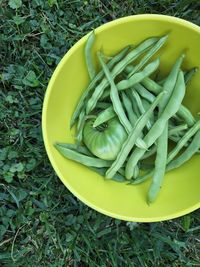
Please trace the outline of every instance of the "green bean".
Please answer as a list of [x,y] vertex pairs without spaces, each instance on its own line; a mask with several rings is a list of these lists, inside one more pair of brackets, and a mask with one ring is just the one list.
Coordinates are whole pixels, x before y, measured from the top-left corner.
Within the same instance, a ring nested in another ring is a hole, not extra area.
[[95,34],[94,29],[89,35],[89,36],[86,42],[85,49],[85,59],[86,63],[89,76],[91,80],[95,77],[96,74],[94,66],[92,60],[92,55],[91,51],[95,40]]
[[144,78],[141,82],[141,83],[145,88],[151,92],[156,94],[160,93],[163,89],[162,86],[159,85],[154,81],[148,77]]
[[124,107],[127,113],[128,117],[129,120],[132,126],[133,128],[138,118],[137,117],[133,110],[132,104],[130,99],[127,96],[125,92],[122,92],[122,101],[124,105]]
[[164,82],[165,84],[166,78],[167,77],[163,78],[162,80],[157,81],[157,83],[161,86],[163,86]]
[[126,92],[128,96],[131,101],[134,114],[136,115],[137,119],[140,117],[140,113],[137,105],[135,102],[135,99],[132,93],[131,87],[130,89],[127,89]]
[[125,67],[127,68],[124,69],[125,74],[128,75],[134,68],[134,66],[133,65],[129,65]]
[[[126,95],[125,92],[122,92],[122,100],[125,108],[128,115],[128,118],[131,123],[132,127],[134,127],[137,120],[138,119],[136,114],[134,113],[131,101],[130,100]],[[142,132],[141,134],[137,140],[136,141],[136,146],[143,148],[146,148],[146,145],[141,138],[142,138]]]
[[[181,132],[171,135],[170,136],[168,132],[168,136],[169,140],[171,140],[175,142],[176,143],[180,142],[179,141],[185,133],[186,132]],[[189,145],[187,144],[189,143],[185,144],[185,146]]]
[[[115,176],[113,176],[111,180],[113,180],[117,182],[122,182],[120,183],[125,182],[127,181],[124,177],[124,176],[119,173],[116,173]],[[107,168],[103,168],[89,167],[89,168],[102,176],[105,177],[105,175]]]
[[139,83],[135,84],[133,87],[137,92],[139,95],[145,99],[150,102],[153,102],[155,98],[155,96],[150,92],[142,85]]
[[119,118],[119,120],[124,127],[128,134],[131,131],[132,127],[123,109],[119,96],[118,91],[109,71],[108,68],[104,62],[100,53],[98,53],[98,58],[101,65],[109,82],[111,86],[110,96],[112,101],[114,110],[117,115]]
[[187,107],[186,107],[182,105],[181,106],[178,111],[177,114],[179,116],[187,123],[189,127],[193,126],[195,122],[195,120],[193,116]]
[[[136,179],[138,180],[133,181],[132,184],[139,184],[145,181],[151,176],[153,175],[153,171],[149,173],[141,176]],[[156,152],[156,148],[157,149],[155,145],[152,149],[152,150],[146,152],[142,158],[142,159],[146,159],[147,158]],[[181,127],[185,126],[184,125],[180,125],[180,128]],[[177,126],[177,130],[178,128],[179,126]],[[145,164],[141,165],[141,168],[143,165]],[[178,142],[177,139],[176,142]],[[169,160],[166,161],[169,162]],[[152,167],[152,165],[149,166]],[[171,139],[170,136],[169,138]],[[170,134],[170,131],[169,132]]]
[[137,139],[135,143],[135,145],[139,148],[141,148],[147,150],[147,147],[145,142],[143,141],[142,137],[142,135],[143,137],[142,132]]
[[[145,99],[141,99],[142,103],[143,106],[145,111],[150,107],[151,103]],[[154,124],[157,112],[155,110],[154,112],[150,118],[149,120],[152,126]]]
[[[154,164],[146,162],[140,162],[140,169],[143,170],[147,170],[150,171],[148,170],[153,170]],[[132,181],[135,181],[133,180],[129,181],[132,183]],[[139,178],[140,177],[136,178],[139,179]]]
[[96,118],[96,115],[85,115],[85,111],[82,111],[79,116],[79,120],[77,126],[77,133],[75,138],[77,141],[79,145],[82,141],[83,135],[83,129],[85,125],[85,121],[88,119],[92,118]]
[[151,177],[152,177],[154,170],[154,169],[140,176],[136,179],[130,181],[130,184],[133,185],[137,185],[142,183],[149,179]]
[[[133,95],[135,99],[139,110],[141,115],[145,113],[145,110],[143,106],[142,102],[138,93],[133,89],[134,90],[131,90]],[[147,122],[147,126],[146,124],[148,131],[152,126],[149,120]]]
[[198,130],[195,135],[191,143],[190,144],[181,155],[174,160],[173,160],[168,164],[166,169],[167,171],[172,170],[179,167],[186,162],[199,150],[200,146],[200,130]]
[[[195,67],[185,72],[184,73],[185,84],[187,85],[198,70],[198,67]],[[159,81],[158,80],[158,84],[162,86],[164,83],[166,79],[165,77],[164,79],[163,79]]]
[[183,60],[185,57],[184,53],[183,55],[180,56],[174,65],[163,86],[163,90],[165,90],[167,92],[162,99],[162,100],[159,105],[159,109],[162,111],[168,102],[171,96],[171,94],[175,86],[179,72],[181,64],[182,64]]
[[126,180],[124,176],[125,176],[125,170],[122,168],[121,167],[118,171],[118,173],[122,175],[124,178]]
[[[177,143],[180,141],[181,137],[179,136],[169,135],[169,139],[174,142]],[[187,147],[189,143],[189,142],[185,144],[185,147]]]
[[159,104],[159,114],[161,114],[164,108],[168,102],[171,96],[171,94],[175,86],[176,82],[180,67],[185,56],[186,55],[181,55],[178,59],[174,65],[172,69],[163,86],[163,90],[167,92],[166,93],[162,99],[162,100]]
[[[191,143],[190,144],[182,154],[174,160],[173,160],[170,162],[168,164],[166,168],[166,172],[170,171],[179,167],[189,160],[194,154],[198,152],[200,145],[200,131],[197,131]],[[134,185],[139,184],[145,181],[151,177],[153,173],[153,170],[137,178],[136,180],[130,182]]]
[[63,146],[60,144],[55,144],[56,149],[66,158],[77,162],[82,164],[86,166],[101,167],[108,167],[111,165],[112,161],[109,161],[84,155],[78,152],[67,148],[68,147]]
[[[184,73],[185,84],[187,85],[190,81],[194,75],[198,70],[198,67],[195,67],[185,72]],[[164,83],[166,79],[165,77],[164,79],[163,79],[159,81],[158,80],[158,84],[162,86]]]
[[[100,100],[103,100],[110,96],[110,88],[107,87],[104,91],[101,97],[100,96]],[[98,102],[97,103],[98,105]]]
[[135,180],[137,177],[138,177],[140,169],[139,171],[139,168],[137,164],[134,169],[133,176]]
[[183,125],[179,125],[171,129],[170,128],[168,134],[171,135],[176,134],[184,130],[188,129],[188,125],[186,124],[181,124]]
[[111,119],[115,117],[116,115],[112,106],[110,106],[99,114],[93,124],[93,127],[96,127],[105,122],[106,122]]
[[[167,122],[164,129],[162,134],[158,137],[157,144],[157,152],[155,162],[155,167],[151,185],[150,185],[148,193],[147,202],[149,204],[155,201],[159,192],[161,188],[165,173],[167,159],[168,143],[168,120]],[[159,116],[161,115],[170,97],[175,85],[177,78],[180,65],[182,61],[178,60],[175,65],[166,81],[163,86],[163,88],[168,94],[169,95],[165,94],[159,104]]]
[[104,102],[98,102],[96,106],[96,108],[102,109],[106,109],[110,107],[110,103]]
[[155,163],[155,168],[151,184],[148,192],[147,203],[151,203],[154,202],[157,197],[162,185],[166,167],[167,160],[168,140],[168,121],[163,132],[159,138],[158,137],[157,148],[157,153]]
[[[161,188],[165,172],[167,160],[168,140],[168,120],[162,134],[158,137],[157,146],[157,153],[155,163],[155,168],[153,176],[152,182],[149,189],[148,194],[147,202],[150,203],[154,202]],[[175,86],[177,78],[181,63],[182,63],[183,57],[180,57],[177,61],[168,77],[167,78],[163,86],[163,89],[167,92],[162,99],[159,104],[159,116],[163,111],[171,96],[173,90]]]
[[174,149],[170,152],[168,156],[167,162],[168,164],[171,160],[175,158],[175,157],[184,146],[190,139],[200,128],[200,121],[198,121],[193,127],[188,130],[185,134],[179,141]]
[[157,150],[157,149],[156,145],[153,145],[153,147],[147,151],[145,153],[142,157],[141,159],[145,159],[155,154]]
[[[167,104],[164,110],[150,130],[145,137],[144,140],[148,147],[150,147],[157,139],[162,133],[166,124],[167,121],[176,113],[179,108],[184,96],[185,92],[185,88],[183,72],[181,70],[178,75],[178,76],[175,87]],[[132,171],[137,163],[141,158],[144,155],[145,151],[144,149],[135,148],[135,149],[130,156],[125,169],[126,178],[129,179],[131,178],[133,174]]]
[[82,140],[82,135],[85,122],[85,112],[86,111],[82,110],[79,116],[77,127],[77,129],[76,140],[80,143]]
[[[195,122],[195,120],[193,116],[189,110],[183,105],[182,104],[177,112],[177,115],[181,117],[188,125],[188,126],[192,126]],[[150,91],[156,94],[157,94],[163,90],[162,87],[148,77],[141,82],[141,83]],[[165,80],[166,82],[166,79]]]
[[116,84],[118,90],[124,90],[131,87],[136,84],[140,82],[146,77],[147,77],[153,73],[158,67],[160,63],[160,59],[159,58],[150,63],[141,71],[134,74],[129,78],[121,81]]
[[168,35],[166,35],[164,36],[158,40],[158,41],[146,54],[136,66],[135,65],[129,74],[128,77],[129,78],[135,73],[139,71],[149,60],[164,44],[166,41],[168,37]]
[[185,84],[187,85],[198,70],[198,67],[195,67],[191,69],[186,72],[184,76],[185,80]]
[[[102,69],[90,83],[89,85],[86,89],[81,96],[77,105],[72,115],[70,123],[70,128],[73,126],[77,119],[80,113],[84,106],[86,98],[87,98],[92,90],[93,90],[96,83],[103,78],[104,74],[103,70]],[[123,49],[115,56],[108,62],[108,66],[110,69],[119,61],[124,57],[130,48],[132,46],[128,46]]]
[[102,54],[104,59],[106,60],[110,60],[114,57],[112,56],[107,56],[109,55]]
[[[124,70],[125,67],[130,63],[135,60],[142,54],[150,48],[158,39],[158,38],[154,37],[156,38],[148,38],[150,39],[144,41],[134,49],[125,56],[123,60],[116,64],[111,73],[113,79]],[[103,94],[104,90],[109,83],[105,77],[101,82],[95,89],[90,99],[88,100],[86,108],[86,114],[87,114],[95,108],[97,102]]]
[[149,108],[138,120],[135,126],[132,130],[128,136],[127,140],[124,143],[121,150],[118,155],[116,159],[106,173],[106,177],[109,178],[113,177],[113,176],[124,163],[133,147],[136,141],[142,130],[145,126],[150,116],[155,108],[161,100],[163,96],[163,93],[160,93],[156,98]]
[[[133,86],[139,90],[140,92],[142,86],[142,93],[145,94],[146,97],[150,97],[149,100],[150,101],[152,102],[153,100],[153,96],[155,100],[155,98],[145,87],[138,83],[150,78],[147,77],[156,69],[157,69],[159,63],[159,59],[157,59],[145,67],[142,71],[136,73],[131,77],[128,79],[120,81],[117,85],[117,89],[119,90],[123,90]],[[156,93],[158,94],[158,92],[157,91],[161,92],[162,91],[162,87],[158,86],[153,80],[148,80],[151,84],[155,83],[155,86],[159,89],[157,89]],[[102,99],[106,98],[108,95],[109,94],[108,91],[105,91],[102,95]]]
[[73,150],[82,154],[89,156],[93,156],[93,154],[88,150],[86,146],[76,144],[64,143],[55,143],[58,145],[64,147],[68,149]]
[[[102,58],[100,53],[98,53],[98,58],[102,67],[109,82],[111,86],[110,96],[113,104],[113,108],[119,119],[119,120],[124,127],[128,134],[132,130],[132,126],[126,115],[122,106],[122,104],[119,97],[118,91],[111,75],[108,68],[104,62]],[[137,144],[140,148],[142,148],[146,149],[146,144],[139,138],[138,137]]]

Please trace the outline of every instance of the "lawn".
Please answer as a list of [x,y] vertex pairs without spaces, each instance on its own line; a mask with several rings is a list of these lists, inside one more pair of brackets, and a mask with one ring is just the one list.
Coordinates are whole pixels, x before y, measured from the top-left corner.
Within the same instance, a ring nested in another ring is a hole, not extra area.
[[88,1],[74,0],[30,0],[0,0],[0,39],[1,43],[0,56],[1,63],[0,68],[0,180],[0,266],[4,267],[59,267],[63,266],[92,267],[127,266],[134,267],[173,267],[200,266],[200,212],[196,211],[190,214],[174,220],[157,223],[131,223],[113,219],[103,215],[89,208],[73,196],[63,185],[52,169],[44,148],[41,131],[41,114],[43,98],[49,80],[59,61],[73,44],[92,29],[104,23],[123,16],[144,13],[156,13],[172,15],[183,18],[200,25],[200,2],[196,0],[165,0],[161,1],[151,0],[120,1],[92,0]]

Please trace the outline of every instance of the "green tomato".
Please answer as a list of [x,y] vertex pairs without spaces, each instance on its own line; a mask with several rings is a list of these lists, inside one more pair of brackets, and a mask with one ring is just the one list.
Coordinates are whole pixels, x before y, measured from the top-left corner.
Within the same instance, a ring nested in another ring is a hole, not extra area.
[[121,124],[117,118],[114,118],[97,127],[93,127],[94,119],[91,119],[87,121],[84,127],[83,132],[83,140],[85,144],[92,153],[98,157],[102,159],[109,160],[114,160],[117,156],[120,151],[123,144],[127,138],[127,134],[124,128]]

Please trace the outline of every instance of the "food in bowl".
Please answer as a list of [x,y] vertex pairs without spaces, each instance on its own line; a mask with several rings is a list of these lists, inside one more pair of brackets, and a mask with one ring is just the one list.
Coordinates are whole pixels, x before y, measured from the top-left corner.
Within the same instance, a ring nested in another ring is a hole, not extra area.
[[[119,182],[125,182],[129,185],[140,184],[148,179],[152,179],[147,196],[147,203],[153,203],[158,196],[166,172],[179,167],[200,150],[200,121],[195,119],[189,109],[182,103],[187,85],[197,71],[195,67],[187,71],[180,69],[186,55],[182,53],[175,62],[169,73],[164,79],[160,80],[155,75],[159,68],[160,62],[159,58],[152,58],[167,41],[168,35],[152,37],[144,40],[134,48],[130,45],[124,48],[111,58],[100,51],[96,54],[102,69],[96,74],[90,51],[95,41],[95,32],[93,31],[88,37],[85,47],[85,60],[91,81],[79,100],[71,119],[71,127],[76,126],[76,144],[56,143],[55,146],[63,156],[87,166],[93,170],[99,173],[107,179],[112,179]],[[173,141],[173,147],[169,147]]]

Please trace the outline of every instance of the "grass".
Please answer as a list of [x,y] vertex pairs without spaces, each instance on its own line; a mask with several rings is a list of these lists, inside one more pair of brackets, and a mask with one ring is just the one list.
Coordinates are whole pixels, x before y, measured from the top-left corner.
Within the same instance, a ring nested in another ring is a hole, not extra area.
[[64,266],[85,267],[134,266],[148,267],[152,266],[171,267],[200,266],[200,212],[197,211],[178,219],[171,221],[149,224],[124,222],[107,217],[92,210],[75,198],[62,184],[53,171],[44,149],[41,132],[41,113],[44,94],[50,77],[60,59],[75,42],[92,29],[108,21],[127,15],[143,13],[159,13],[181,17],[199,25],[200,21],[199,11],[200,5],[198,1],[180,0],[173,1],[169,0],[158,1],[154,0],[101,1],[97,0],[90,1],[72,0],[65,1],[61,0],[34,0],[30,1],[22,0],[0,0],[1,59],[0,74],[1,89],[0,94],[0,218],[0,266],[5,267],[19,266],[28,267],[59,267]]

